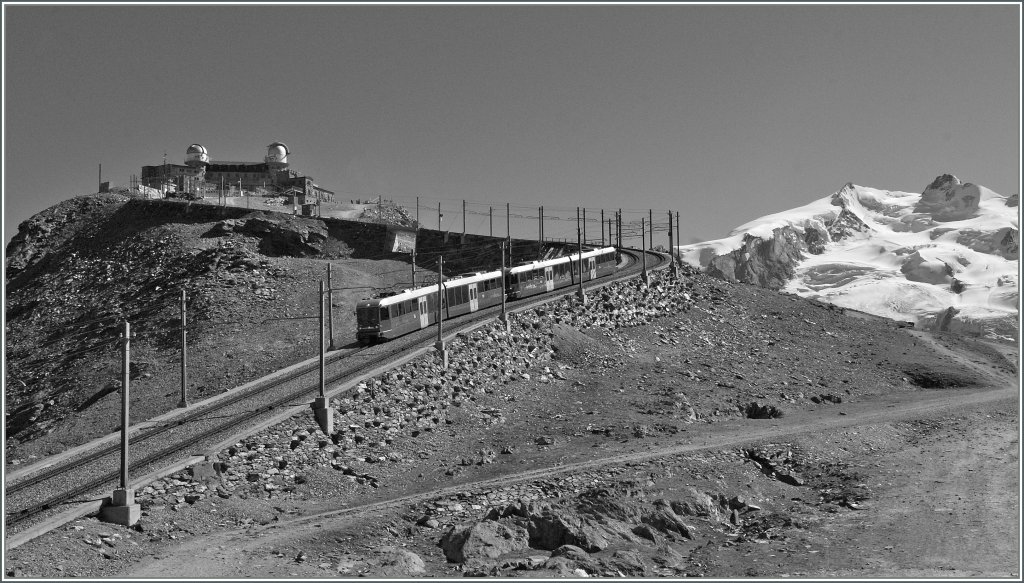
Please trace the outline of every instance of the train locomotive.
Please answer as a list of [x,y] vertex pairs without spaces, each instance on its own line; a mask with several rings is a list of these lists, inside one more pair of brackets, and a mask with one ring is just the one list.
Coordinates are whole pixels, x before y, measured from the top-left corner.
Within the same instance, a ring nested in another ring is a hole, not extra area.
[[[616,251],[614,247],[606,247],[549,260],[528,262],[506,269],[505,286],[503,290],[501,270],[471,274],[448,279],[441,284],[441,318],[448,319],[502,303],[502,293],[510,300],[527,297],[578,284],[581,277],[584,282],[610,275],[616,271]],[[362,346],[401,336],[436,324],[438,316],[438,285],[430,285],[404,291],[387,297],[361,300],[356,305],[357,339]]]

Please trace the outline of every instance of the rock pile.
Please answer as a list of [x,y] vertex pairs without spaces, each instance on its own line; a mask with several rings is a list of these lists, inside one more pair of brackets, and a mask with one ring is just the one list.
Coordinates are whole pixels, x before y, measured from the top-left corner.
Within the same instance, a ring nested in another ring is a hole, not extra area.
[[508,576],[520,571],[532,571],[531,576],[650,576],[653,572],[649,556],[677,552],[668,544],[693,540],[697,528],[690,523],[703,523],[705,528],[732,531],[740,521],[739,514],[760,510],[737,497],[727,498],[720,494],[713,496],[691,488],[676,500],[621,497],[622,492],[633,489],[626,483],[613,484],[606,481],[604,486],[587,489],[575,498],[534,500],[522,499],[514,503],[490,507],[484,519],[453,525],[437,542],[449,562],[460,563],[466,576]]

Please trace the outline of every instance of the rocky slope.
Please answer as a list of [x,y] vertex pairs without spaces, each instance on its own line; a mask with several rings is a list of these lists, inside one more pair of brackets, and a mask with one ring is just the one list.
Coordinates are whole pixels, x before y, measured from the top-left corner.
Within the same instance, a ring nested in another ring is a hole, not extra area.
[[364,251],[365,259],[352,258],[353,249],[321,219],[255,210],[141,200],[120,194],[99,194],[70,198],[26,220],[6,248],[5,279],[6,448],[8,462],[56,452],[116,429],[121,360],[119,341],[125,319],[130,321],[133,339],[131,351],[132,420],[146,419],[175,408],[180,397],[179,375],[181,291],[187,294],[190,401],[210,396],[312,356],[316,349],[316,320],[288,319],[315,315],[318,280],[325,279],[328,261],[332,262],[337,286],[346,288],[334,294],[338,332],[351,328],[349,309],[357,299],[408,277],[408,262],[397,255]]
[[[595,292],[585,312],[573,296],[511,316],[511,330],[494,323],[459,335],[450,343],[451,365],[443,370],[433,352],[378,376],[333,399],[335,433],[322,434],[308,410],[211,455],[210,461],[138,487],[143,520],[131,529],[83,518],[8,553],[13,576],[256,578],[524,576],[549,577],[620,576],[782,576],[807,577],[927,575],[1006,576],[1017,544],[1006,503],[1016,477],[1016,409],[1002,402],[971,413],[957,407],[955,418],[908,422],[884,417],[942,394],[968,396],[986,393],[992,379],[933,350],[917,334],[885,321],[853,317],[842,309],[745,285],[731,285],[684,268],[678,281],[656,272],[648,288],[635,279]],[[319,514],[420,493],[428,495],[350,517]],[[950,463],[951,444],[975,448],[987,448],[967,464]],[[934,448],[913,453],[931,431],[948,432]],[[796,434],[764,434],[777,426],[783,432],[802,427]],[[844,425],[866,414],[868,424]],[[976,479],[968,489],[958,475]],[[968,342],[952,336],[954,347]]]
[[953,175],[940,175],[919,194],[883,190],[848,184],[834,194],[804,206],[757,219],[737,228],[727,238],[680,247],[684,260],[720,278],[756,284],[893,319],[915,322],[919,325],[940,330],[952,330],[1009,340],[1017,338],[1019,242],[1018,196],[1003,197],[982,186],[962,182]]

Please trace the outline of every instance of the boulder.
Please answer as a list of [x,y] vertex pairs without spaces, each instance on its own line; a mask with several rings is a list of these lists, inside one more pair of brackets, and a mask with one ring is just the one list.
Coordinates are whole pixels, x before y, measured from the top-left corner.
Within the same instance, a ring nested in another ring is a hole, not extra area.
[[453,526],[442,538],[439,544],[449,562],[462,563],[470,560],[487,559],[494,559],[506,554],[528,548],[528,532],[521,527],[508,521],[483,521],[468,525]]
[[383,577],[402,577],[414,575],[421,575],[425,573],[425,564],[421,557],[415,553],[404,549],[399,549],[392,547],[382,547],[383,554],[380,558],[380,567],[378,574]]

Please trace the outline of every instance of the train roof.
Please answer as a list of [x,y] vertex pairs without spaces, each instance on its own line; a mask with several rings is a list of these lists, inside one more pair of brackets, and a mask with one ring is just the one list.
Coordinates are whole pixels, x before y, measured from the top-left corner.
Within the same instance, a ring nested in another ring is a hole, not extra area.
[[[408,289],[393,295],[387,297],[372,299],[365,299],[357,302],[357,307],[373,306],[377,305],[386,306],[417,298],[435,292],[437,288],[436,284],[433,284],[413,289]],[[445,280],[442,285],[445,289],[459,285],[468,284],[501,277],[501,270],[489,272],[480,272],[466,276],[460,276]]]
[[509,273],[516,274],[540,268],[544,268],[571,261],[575,261],[581,258],[588,258],[616,251],[614,247],[605,247],[603,248],[593,249],[589,251],[585,251],[581,254],[576,253],[548,260],[540,261],[535,261],[528,263],[519,265],[510,269]]

